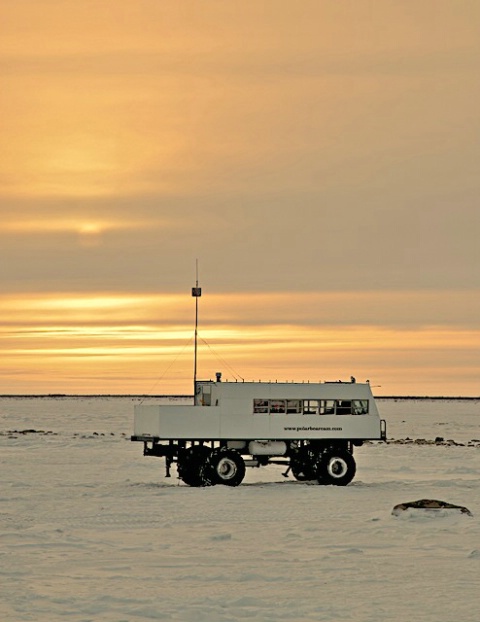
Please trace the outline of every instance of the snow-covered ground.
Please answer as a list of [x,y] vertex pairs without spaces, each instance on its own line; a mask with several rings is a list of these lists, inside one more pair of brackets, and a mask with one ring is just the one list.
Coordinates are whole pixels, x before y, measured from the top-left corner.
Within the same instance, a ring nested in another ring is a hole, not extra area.
[[[128,398],[0,399],[0,619],[4,622],[70,620],[74,622],[165,620],[188,622],[340,621],[375,622],[394,620],[449,622],[479,622],[477,584],[480,565],[480,444],[460,446],[370,444],[356,450],[357,476],[348,487],[325,487],[283,478],[281,466],[249,471],[241,487],[187,488],[174,477],[165,479],[162,459],[142,457],[142,444],[130,442],[134,400]],[[480,402],[437,400],[377,400],[383,417],[387,419],[389,438],[451,439],[464,443],[480,438]],[[438,512],[409,512],[397,518],[390,513],[394,504],[429,497],[469,507],[474,517],[447,510]]]

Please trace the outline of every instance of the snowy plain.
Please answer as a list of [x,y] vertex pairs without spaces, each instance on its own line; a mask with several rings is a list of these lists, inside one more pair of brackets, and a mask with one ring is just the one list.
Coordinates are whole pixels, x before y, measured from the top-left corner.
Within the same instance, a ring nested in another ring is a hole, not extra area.
[[[0,398],[0,620],[5,622],[70,620],[74,622],[136,622],[154,620],[190,622],[340,621],[377,622],[400,620],[431,622],[476,622],[480,619],[478,595],[480,562],[480,400],[377,400],[390,439],[453,439],[460,445],[368,444],[356,450],[357,476],[348,487],[326,487],[283,478],[281,466],[249,470],[241,487],[188,488],[177,479],[175,469],[167,480],[162,459],[142,456],[142,444],[130,442],[136,398]],[[409,511],[397,517],[391,514],[394,504],[429,497],[469,507],[473,518],[448,509],[436,512]]]

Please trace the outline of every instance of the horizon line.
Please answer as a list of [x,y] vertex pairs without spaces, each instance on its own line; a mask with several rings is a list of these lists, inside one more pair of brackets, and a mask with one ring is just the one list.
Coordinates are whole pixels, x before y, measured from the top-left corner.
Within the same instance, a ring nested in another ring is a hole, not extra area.
[[[134,393],[130,394],[103,393],[81,394],[57,393],[12,394],[0,394],[0,399],[8,398],[29,399],[47,399],[70,398],[145,398],[194,398],[193,394],[138,394]],[[422,395],[377,395],[373,399],[398,400],[459,400],[480,401],[480,396],[456,396]]]

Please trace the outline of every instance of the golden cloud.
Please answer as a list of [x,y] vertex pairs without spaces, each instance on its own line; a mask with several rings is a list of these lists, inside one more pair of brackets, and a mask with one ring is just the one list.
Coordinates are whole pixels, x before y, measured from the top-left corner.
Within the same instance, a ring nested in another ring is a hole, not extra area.
[[[420,325],[400,326],[351,323],[324,324],[318,319],[314,322],[318,299],[322,298],[324,309],[335,302],[328,312],[332,315],[347,302],[358,304],[358,295],[290,294],[289,304],[283,310],[285,322],[270,313],[270,324],[262,316],[264,307],[278,308],[283,293],[269,296],[211,295],[207,299],[217,321],[223,315],[223,321],[202,324],[199,333],[199,376],[212,378],[217,370],[223,371],[225,379],[314,381],[344,379],[354,374],[359,380],[371,379],[373,384],[382,384],[382,394],[407,393],[422,379],[424,390],[438,394],[473,394],[476,386],[473,370],[480,371],[477,356],[480,345],[480,327],[466,329],[461,326]],[[0,300],[0,337],[2,344],[0,371],[6,387],[19,386],[22,369],[25,383],[30,378],[46,391],[89,392],[147,392],[153,379],[162,377],[162,392],[190,392],[193,350],[193,308],[183,295],[145,295],[120,294],[3,296]],[[386,303],[385,293],[365,295],[370,304]],[[294,322],[293,311],[309,303],[310,318],[304,310]],[[416,304],[424,304],[433,294],[419,294]]]

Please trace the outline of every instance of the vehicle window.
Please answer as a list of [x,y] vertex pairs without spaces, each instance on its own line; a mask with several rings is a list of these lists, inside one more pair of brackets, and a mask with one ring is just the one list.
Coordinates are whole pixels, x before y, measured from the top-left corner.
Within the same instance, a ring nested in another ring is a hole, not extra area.
[[303,413],[306,414],[319,414],[319,400],[304,400],[303,403]]
[[335,414],[335,400],[321,400],[320,405],[320,414],[328,415],[332,415]]
[[353,414],[357,415],[368,414],[369,410],[369,404],[368,400],[353,400],[352,403],[352,410]]
[[287,400],[287,413],[292,413],[297,414],[301,412],[301,401],[299,400]]
[[286,407],[285,400],[271,400],[269,401],[270,409],[270,414],[276,414],[285,413],[286,411]]
[[352,414],[352,401],[350,400],[337,400],[336,407],[336,414],[339,415],[348,415]]
[[268,413],[268,400],[260,399],[254,399],[253,412],[256,413]]
[[[291,399],[287,400],[279,400],[253,399],[253,412],[262,414],[300,414],[298,413],[317,415],[331,415],[335,414],[342,415],[357,415],[368,414],[369,410],[369,400],[318,400],[314,399],[306,400]],[[203,395],[205,405],[209,397],[209,395]]]

